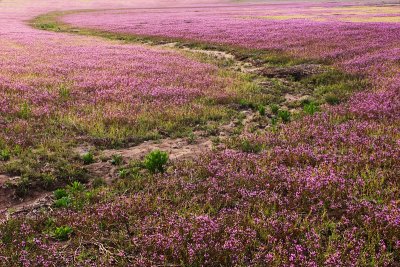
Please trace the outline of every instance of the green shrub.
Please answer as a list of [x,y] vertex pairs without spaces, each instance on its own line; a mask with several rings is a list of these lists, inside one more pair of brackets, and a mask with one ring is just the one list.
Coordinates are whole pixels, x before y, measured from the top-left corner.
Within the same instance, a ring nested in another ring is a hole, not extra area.
[[67,191],[64,189],[58,189],[54,191],[53,194],[56,199],[56,200],[60,199],[64,197],[67,197],[68,195]]
[[68,164],[63,163],[56,167],[56,175],[58,179],[64,181],[68,182],[79,181],[84,183],[88,181],[89,179],[88,171],[78,165]]
[[4,150],[0,150],[0,160],[2,161],[6,161],[10,160],[11,156],[10,152],[6,149],[2,149]]
[[29,176],[25,175],[23,175],[18,181],[16,184],[15,190],[15,194],[20,197],[22,197],[26,196],[29,192],[29,190],[31,186],[31,181],[32,181]]
[[315,113],[320,110],[319,109],[317,105],[313,102],[312,102],[305,104],[303,110],[304,108],[304,112],[311,115],[315,114]]
[[54,206],[58,208],[60,208],[65,207],[63,208],[70,206],[72,201],[70,197],[69,196],[65,196],[58,199],[54,202]]
[[42,23],[38,25],[39,28],[47,30],[50,29],[55,29],[57,27],[56,24],[52,23]]
[[160,172],[164,172],[164,167],[165,165],[168,161],[168,154],[165,152],[159,150],[155,150],[151,152],[145,157],[144,164],[145,168],[151,172],[153,173]]
[[211,138],[211,141],[214,146],[218,146],[221,142],[221,140],[219,136],[215,136]]
[[278,123],[278,121],[276,117],[272,117],[271,120],[271,125],[274,127],[276,127]]
[[56,239],[60,241],[64,241],[68,240],[70,236],[73,232],[73,230],[71,227],[67,226],[59,226],[61,227],[57,227],[52,233],[52,236]]
[[282,122],[286,123],[290,121],[290,116],[291,118],[290,112],[286,110],[281,110],[278,112],[278,116],[282,121]]
[[74,193],[76,192],[80,192],[84,190],[84,185],[82,184],[78,181],[74,181],[71,185],[67,186],[67,188],[70,192]]
[[196,135],[192,132],[188,134],[187,139],[188,144],[194,144],[196,141]]
[[278,114],[279,110],[279,106],[275,104],[271,104],[270,107],[272,113],[276,115]]
[[82,159],[85,165],[86,165],[90,164],[94,162],[94,157],[92,153],[90,152],[88,152],[82,155]]
[[55,183],[57,179],[55,176],[49,173],[45,173],[41,175],[41,182],[44,187],[44,188],[48,189],[52,189],[52,188]]

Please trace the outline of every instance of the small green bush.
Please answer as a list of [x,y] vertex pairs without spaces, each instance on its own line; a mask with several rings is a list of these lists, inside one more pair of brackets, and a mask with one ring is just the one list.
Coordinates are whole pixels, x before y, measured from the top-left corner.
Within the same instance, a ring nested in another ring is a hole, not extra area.
[[303,108],[305,113],[312,115],[319,111],[319,109],[317,105],[313,102],[311,102],[306,104],[305,104]]
[[53,194],[56,199],[57,200],[58,200],[64,197],[67,197],[68,195],[67,191],[64,189],[58,189],[54,191]]
[[52,236],[56,239],[60,241],[64,241],[68,240],[71,234],[73,233],[73,229],[71,227],[67,226],[61,226],[59,227],[58,227],[53,231]]
[[275,104],[271,104],[270,107],[272,113],[276,115],[278,114],[279,110],[279,106]]
[[291,116],[289,111],[285,110],[281,110],[278,112],[278,116],[282,121],[283,122],[285,123],[290,122],[290,118]]
[[54,202],[54,206],[58,208],[62,208],[65,207],[63,208],[70,206],[72,201],[69,196],[64,196],[66,197],[60,197],[62,198],[58,199]]
[[196,135],[192,132],[188,134],[187,139],[188,144],[194,144],[196,141]]
[[92,153],[90,152],[88,152],[82,155],[82,159],[85,165],[86,165],[90,164],[94,162],[94,157]]
[[255,108],[255,104],[245,99],[241,99],[239,102],[239,105],[243,108],[248,108],[253,109]]
[[271,120],[271,125],[274,127],[276,127],[278,123],[278,121],[276,117],[272,117]]
[[18,181],[16,184],[15,190],[15,194],[19,197],[23,197],[27,195],[31,186],[31,183],[32,181],[28,175],[23,175]]
[[67,186],[67,188],[70,192],[74,193],[76,192],[80,192],[84,190],[84,185],[82,184],[78,181],[74,181],[71,185]]
[[0,150],[0,160],[2,161],[6,161],[10,160],[11,156],[10,152],[6,149],[2,149],[4,150]]
[[46,30],[50,29],[54,29],[56,28],[56,24],[52,23],[41,23],[43,24],[39,24],[38,27],[40,27],[42,29],[46,29]]
[[53,186],[57,179],[54,175],[47,173],[45,173],[41,175],[41,182],[44,187],[44,188],[48,189],[52,189]]
[[164,167],[168,161],[168,154],[165,152],[159,150],[155,150],[151,152],[145,157],[144,164],[145,168],[151,172],[153,173],[160,172],[164,172]]

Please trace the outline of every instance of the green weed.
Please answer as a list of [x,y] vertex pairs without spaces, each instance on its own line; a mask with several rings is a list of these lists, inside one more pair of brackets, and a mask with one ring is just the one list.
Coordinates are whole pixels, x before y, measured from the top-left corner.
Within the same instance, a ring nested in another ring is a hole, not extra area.
[[57,227],[52,233],[52,236],[56,239],[60,241],[64,241],[68,240],[70,236],[73,232],[73,230],[71,227],[67,226],[59,226],[61,227]]
[[164,170],[165,166],[168,161],[168,154],[165,152],[159,150],[155,150],[151,152],[145,157],[145,158],[144,162],[143,162],[146,169],[150,171],[152,173],[160,172],[164,172]]

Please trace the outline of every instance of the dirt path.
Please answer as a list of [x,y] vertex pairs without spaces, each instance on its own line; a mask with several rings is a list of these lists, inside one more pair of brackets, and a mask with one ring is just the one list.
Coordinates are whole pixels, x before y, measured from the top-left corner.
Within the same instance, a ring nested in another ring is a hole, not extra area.
[[34,192],[30,195],[24,199],[18,198],[10,187],[9,184],[21,178],[17,176],[13,177],[5,175],[0,175],[0,220],[3,218],[7,219],[12,214],[36,210],[46,206],[51,206],[51,198],[52,194],[49,192],[44,192],[42,191],[38,192]]

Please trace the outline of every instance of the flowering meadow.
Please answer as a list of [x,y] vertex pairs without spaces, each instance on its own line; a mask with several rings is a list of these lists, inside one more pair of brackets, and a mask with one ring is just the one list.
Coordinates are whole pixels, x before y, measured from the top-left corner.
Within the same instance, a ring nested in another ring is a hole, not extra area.
[[[328,3],[324,4],[312,2],[307,3],[295,3],[275,4],[267,5],[257,4],[240,6],[202,7],[197,8],[150,10],[146,12],[126,9],[112,11],[85,12],[64,16],[63,21],[76,25],[110,31],[153,36],[162,36],[233,45],[243,47],[273,50],[289,52],[294,56],[326,60],[344,66],[346,70],[364,73],[371,71],[380,76],[379,71],[386,72],[385,65],[398,66],[399,35],[400,31],[397,23],[385,21],[379,23],[379,18],[387,18],[387,14],[397,17],[400,13],[399,5],[367,6],[361,6],[339,3]],[[378,18],[371,23],[360,22],[364,16]]]
[[[215,99],[222,99],[230,96],[221,90],[222,85],[215,79],[216,69],[210,66],[195,62],[170,52],[145,48],[138,46],[122,46],[118,44],[106,44],[82,39],[66,40],[59,38],[52,43],[52,48],[49,52],[46,42],[35,42],[33,49],[22,42],[16,47],[4,49],[2,55],[6,58],[1,63],[1,112],[5,118],[11,118],[3,132],[3,138],[21,144],[25,142],[33,141],[28,135],[35,135],[35,123],[48,123],[49,119],[58,122],[64,127],[70,126],[94,136],[102,137],[110,134],[113,138],[124,137],[133,133],[141,135],[140,131],[149,132],[154,129],[153,123],[160,114],[165,114],[165,119],[172,115],[176,120],[178,115],[195,113],[201,116],[202,105],[188,105],[198,99],[205,96]],[[5,134],[12,131],[13,135]]]
[[[243,133],[228,140],[226,149],[209,151],[197,159],[173,161],[160,173],[146,170],[142,162],[132,161],[120,167],[118,179],[111,185],[93,182],[86,185],[76,181],[71,184],[59,183],[52,208],[13,216],[0,222],[0,266],[372,266],[398,266],[400,258],[400,33],[398,17],[400,9],[399,5],[305,2],[289,3],[203,3],[188,7],[189,2],[175,3],[174,7],[150,9],[112,9],[126,6],[100,4],[88,7],[109,10],[93,11],[75,11],[58,19],[80,30],[88,29],[190,43],[217,45],[230,51],[272,51],[285,57],[308,60],[331,66],[338,71],[335,75],[315,74],[300,81],[313,87],[314,91],[347,91],[352,96],[346,101],[326,101],[319,109],[285,121],[283,115],[278,122],[271,119],[269,127]],[[65,176],[65,169],[48,170],[56,156],[81,169],[77,158],[62,155],[72,152],[63,141],[73,146],[85,141],[100,148],[113,140],[140,139],[166,132],[173,133],[177,128],[228,117],[230,105],[234,106],[240,97],[235,89],[242,82],[227,74],[222,75],[220,66],[200,61],[174,50],[79,35],[35,30],[11,18],[17,6],[4,13],[20,32],[13,32],[0,25],[1,68],[0,75],[0,148],[13,150],[12,158],[23,158],[38,170],[39,175]],[[341,82],[344,73],[367,80],[367,88],[360,92]],[[58,9],[54,3],[36,11],[37,15]],[[85,8],[85,3],[63,6],[62,10]],[[16,160],[0,165],[10,172]],[[26,11],[21,13],[20,20],[31,19]],[[68,179],[80,172],[71,170]],[[37,152],[38,148],[47,151],[43,155]],[[259,110],[259,116],[264,116],[265,110]],[[117,157],[112,163],[118,165]]]
[[[175,52],[133,44],[127,45],[117,41],[112,42],[91,38],[57,34],[35,30],[28,25],[27,20],[33,16],[41,14],[58,7],[55,3],[43,1],[39,6],[29,10],[29,3],[25,5],[18,2],[4,3],[2,11],[0,70],[0,154],[6,159],[11,158],[15,160],[0,160],[0,173],[18,177],[15,184],[23,190],[18,195],[24,195],[31,185],[50,188],[59,184],[60,174],[68,180],[69,174],[63,174],[66,165],[74,162],[71,147],[87,142],[103,146],[116,146],[126,143],[135,143],[165,135],[177,135],[186,133],[194,126],[208,121],[227,118],[229,112],[225,104],[237,98],[231,87],[236,83],[234,78],[223,77],[214,65],[203,63]],[[81,172],[75,163],[68,167],[72,173]]]

